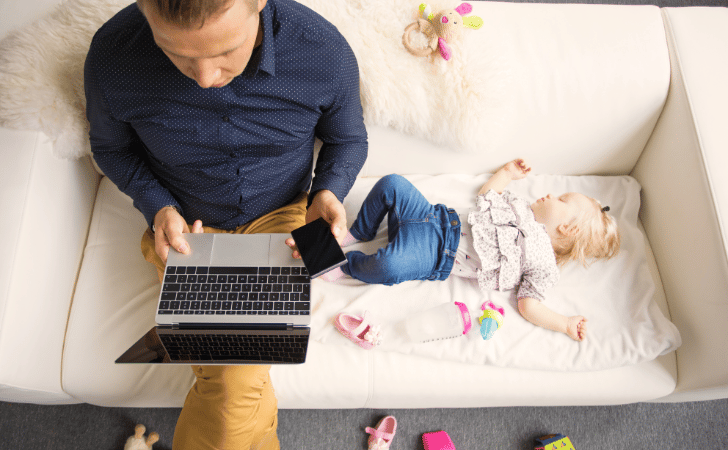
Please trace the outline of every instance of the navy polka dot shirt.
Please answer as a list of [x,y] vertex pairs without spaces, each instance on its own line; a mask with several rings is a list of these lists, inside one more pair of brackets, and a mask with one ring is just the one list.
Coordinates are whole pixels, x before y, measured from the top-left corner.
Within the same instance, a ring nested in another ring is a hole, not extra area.
[[[359,93],[359,70],[352,50],[335,27],[316,13],[292,0],[269,0],[261,14],[263,38],[243,73],[223,88],[201,89],[195,81],[182,74],[156,45],[147,22],[135,4],[126,7],[103,26],[94,37],[85,64],[85,85],[92,154],[104,174],[131,198],[151,226],[156,213],[167,204],[177,206],[188,223],[198,219],[208,226],[231,230],[292,201],[301,191],[329,189],[342,201],[350,189],[367,156],[367,139]],[[314,137],[323,142],[312,180]]]

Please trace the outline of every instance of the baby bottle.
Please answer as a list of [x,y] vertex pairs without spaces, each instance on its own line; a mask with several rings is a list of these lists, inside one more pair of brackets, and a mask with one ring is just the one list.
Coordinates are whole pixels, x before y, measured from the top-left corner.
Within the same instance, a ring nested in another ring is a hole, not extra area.
[[404,330],[412,342],[425,342],[442,339],[454,338],[465,334],[471,329],[471,320],[469,312],[466,306],[459,302],[442,304],[418,313],[403,321]]

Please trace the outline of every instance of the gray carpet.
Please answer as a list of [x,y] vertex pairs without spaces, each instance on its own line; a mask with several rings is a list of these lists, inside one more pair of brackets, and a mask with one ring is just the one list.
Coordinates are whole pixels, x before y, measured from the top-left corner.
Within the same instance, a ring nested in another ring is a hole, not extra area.
[[[573,407],[525,407],[503,408],[402,410],[281,410],[279,414],[279,435],[282,449],[314,450],[366,449],[365,427],[374,426],[381,417],[394,414],[398,421],[398,429],[392,444],[391,450],[422,450],[421,434],[429,431],[446,430],[459,450],[533,450],[533,438],[550,433],[560,433],[568,435],[577,449],[624,450],[657,449],[703,450],[728,448],[728,400],[671,404],[635,404],[619,406]],[[137,423],[143,423],[149,430],[158,432],[161,437],[154,450],[170,450],[178,409],[103,408],[85,404],[57,406],[0,403],[0,450],[65,450],[86,449],[121,450]]]
[[[728,399],[714,401],[672,404],[645,403],[617,406],[534,408],[530,407],[461,409],[374,410],[368,409],[346,410],[281,410],[279,414],[279,435],[282,449],[316,450],[366,449],[365,427],[374,426],[381,417],[394,414],[398,421],[398,429],[391,450],[422,450],[421,435],[427,431],[447,430],[458,450],[531,450],[536,437],[551,433],[567,434],[577,449],[631,450],[652,449],[678,449],[683,450],[728,448]],[[103,408],[85,404],[56,406],[0,403],[0,450],[69,450],[84,449],[121,450],[138,422],[161,435],[160,441],[154,445],[155,450],[170,450],[178,409]],[[728,6],[728,0],[658,0],[654,1],[622,0],[606,1],[587,0],[574,3],[651,4],[666,7],[693,6]],[[561,3],[557,0],[546,2]]]

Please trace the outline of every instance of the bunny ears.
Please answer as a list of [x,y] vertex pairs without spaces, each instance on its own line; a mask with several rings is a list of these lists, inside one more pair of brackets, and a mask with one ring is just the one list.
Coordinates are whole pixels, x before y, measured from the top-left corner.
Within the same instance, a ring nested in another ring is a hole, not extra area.
[[[402,41],[404,46],[412,55],[425,57],[438,50],[445,60],[449,60],[453,54],[448,42],[459,38],[463,28],[479,29],[483,24],[483,19],[477,16],[462,17],[471,13],[473,9],[469,3],[462,3],[456,8],[433,13],[429,5],[423,3],[419,7],[420,18],[415,22],[407,26]],[[412,37],[413,33],[421,33],[425,35],[427,42],[425,47],[414,46]]]
[[[481,27],[483,23],[482,18],[475,16],[463,17],[462,25],[468,28],[477,29]],[[435,16],[430,6],[424,3],[419,5],[419,9],[421,17],[432,22]],[[453,9],[461,16],[466,16],[472,12],[473,8],[469,3],[463,3]],[[447,16],[442,16],[440,19],[441,23],[446,24],[450,22]]]

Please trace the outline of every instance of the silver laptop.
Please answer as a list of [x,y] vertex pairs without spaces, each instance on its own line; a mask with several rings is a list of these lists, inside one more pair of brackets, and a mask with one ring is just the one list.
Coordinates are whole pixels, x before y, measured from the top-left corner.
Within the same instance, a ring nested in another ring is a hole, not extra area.
[[284,243],[291,234],[259,234],[243,235],[221,234],[184,234],[192,251],[187,255],[170,250],[165,271],[165,276],[159,296],[155,318],[157,325],[115,361],[119,363],[237,364],[295,364],[305,362],[311,321],[310,277],[302,261],[292,258],[290,249]]

